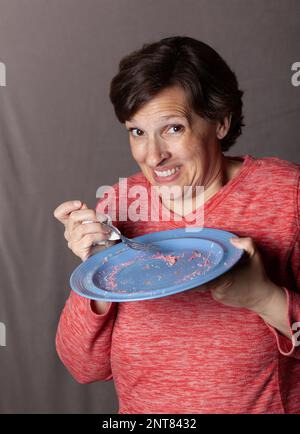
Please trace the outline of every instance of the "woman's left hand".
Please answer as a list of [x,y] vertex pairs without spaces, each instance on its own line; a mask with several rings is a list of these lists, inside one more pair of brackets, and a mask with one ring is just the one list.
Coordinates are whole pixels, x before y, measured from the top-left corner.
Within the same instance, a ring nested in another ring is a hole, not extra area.
[[267,305],[278,288],[267,276],[264,267],[261,256],[253,241],[249,236],[245,238],[238,238],[230,239],[230,242],[236,247],[245,250],[244,255],[239,263],[238,263],[229,271],[217,278],[209,282],[198,287],[197,290],[210,290],[214,299],[222,304],[234,307],[245,308],[260,313],[264,312]]

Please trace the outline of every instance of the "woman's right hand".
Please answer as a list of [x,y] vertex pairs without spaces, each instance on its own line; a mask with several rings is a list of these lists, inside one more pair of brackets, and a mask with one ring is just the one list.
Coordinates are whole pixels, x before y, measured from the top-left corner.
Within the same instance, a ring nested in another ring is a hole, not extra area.
[[[63,224],[65,228],[64,236],[68,243],[68,246],[76,256],[80,257],[83,262],[90,256],[116,243],[118,241],[107,241],[106,245],[93,245],[99,241],[107,240],[110,236],[110,231],[97,220],[95,210],[89,209],[86,204],[79,201],[68,201],[59,205],[53,212],[55,218]],[[88,223],[84,223],[84,221],[88,221]]]

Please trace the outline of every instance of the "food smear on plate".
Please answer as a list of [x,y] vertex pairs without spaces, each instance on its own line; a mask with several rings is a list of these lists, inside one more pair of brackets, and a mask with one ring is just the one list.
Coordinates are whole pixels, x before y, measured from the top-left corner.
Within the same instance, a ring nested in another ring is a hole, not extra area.
[[203,258],[204,256],[202,252],[196,250],[195,249],[190,257],[189,257],[188,261],[190,261],[197,258]]
[[[174,282],[178,284],[190,281],[209,272],[214,267],[215,261],[214,257],[209,250],[208,252],[196,250],[182,250],[179,254],[169,251],[165,253],[160,252],[152,253],[142,251],[136,252],[134,258],[122,263],[114,264],[112,262],[111,254],[105,257],[102,261],[103,268],[97,272],[97,280],[99,283],[99,287],[109,292],[120,293],[135,293],[152,291],[158,286],[163,289],[164,282]],[[142,277],[134,266],[139,262],[142,270]]]
[[131,260],[124,263],[115,265],[112,267],[110,273],[106,275],[104,279],[108,284],[108,286],[110,290],[114,290],[117,286],[116,276],[123,268],[129,266],[133,263],[135,262],[135,260]]
[[172,266],[176,263],[180,256],[179,255],[177,256],[171,254],[167,255],[165,255],[161,253],[157,253],[150,258],[152,259],[160,259],[166,262],[168,266]]

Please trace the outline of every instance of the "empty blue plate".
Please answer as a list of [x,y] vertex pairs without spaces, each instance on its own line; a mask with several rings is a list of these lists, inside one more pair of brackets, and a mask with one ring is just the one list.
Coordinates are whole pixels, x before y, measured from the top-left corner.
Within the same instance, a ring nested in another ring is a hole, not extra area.
[[134,250],[127,247],[121,242],[92,256],[76,268],[71,275],[70,280],[71,288],[78,294],[87,298],[102,301],[112,301],[117,302],[142,300],[163,297],[193,288],[210,281],[226,272],[238,262],[244,251],[236,248],[230,243],[229,239],[236,236],[232,233],[217,229],[193,227],[156,232],[134,238],[134,240],[157,245],[160,253]]

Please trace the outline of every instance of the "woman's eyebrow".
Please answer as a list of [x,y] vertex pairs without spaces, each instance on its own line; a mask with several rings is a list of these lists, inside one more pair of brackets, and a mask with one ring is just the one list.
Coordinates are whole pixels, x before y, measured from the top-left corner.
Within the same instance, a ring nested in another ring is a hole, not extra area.
[[186,118],[186,117],[185,115],[173,114],[175,115],[171,115],[161,116],[161,119],[168,119],[176,117],[177,119],[177,117],[180,118]]
[[183,115],[177,114],[173,114],[175,115],[170,115],[162,116],[161,119],[165,119],[168,120],[166,119],[177,118],[182,118],[186,120],[189,124],[190,125],[191,125],[192,119],[191,115],[187,114],[181,114]]

